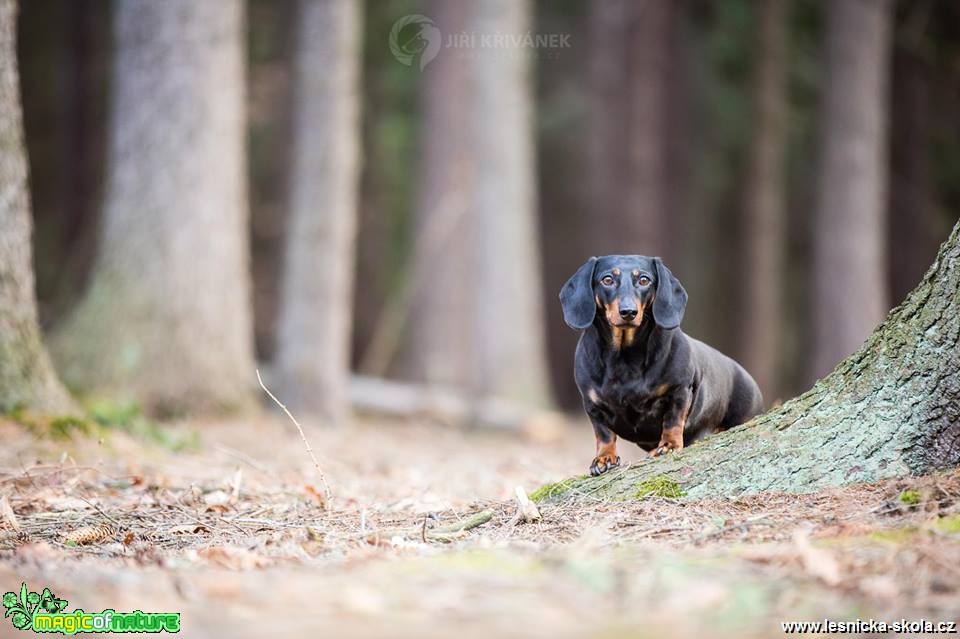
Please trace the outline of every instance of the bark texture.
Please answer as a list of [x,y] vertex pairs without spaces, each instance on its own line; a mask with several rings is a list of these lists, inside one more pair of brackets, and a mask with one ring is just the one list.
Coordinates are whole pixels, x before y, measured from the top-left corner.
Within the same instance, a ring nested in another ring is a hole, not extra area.
[[742,321],[739,326],[742,363],[758,383],[768,403],[778,392],[778,355],[780,351],[781,299],[780,292],[783,286],[783,265],[785,217],[784,176],[786,96],[785,71],[787,2],[783,0],[762,0],[756,4],[756,51],[753,87],[754,128],[750,147],[744,199],[744,269],[742,278],[744,295]]
[[[468,287],[470,243],[467,209],[467,195],[472,185],[468,132],[470,93],[464,59],[452,51],[443,49],[423,71],[421,80],[423,117],[421,144],[420,182],[417,195],[411,305],[408,324],[410,339],[403,365],[407,377],[430,384],[468,389],[472,383],[473,342],[470,338],[474,325]],[[470,3],[466,0],[433,0],[427,8],[443,33],[458,33],[468,28]]]
[[[548,403],[547,373],[540,251],[538,246],[531,60],[532,51],[509,50],[481,51],[471,61],[475,97],[470,118],[475,180],[469,199],[469,215],[476,231],[476,255],[471,283],[461,282],[473,295],[472,305],[476,318],[476,354],[474,392],[483,397],[498,397],[534,405]],[[533,28],[530,0],[485,0],[472,4],[475,29],[481,33],[526,34]]]
[[667,145],[668,105],[667,100],[669,81],[672,13],[675,9],[673,0],[648,0],[644,2],[630,2],[628,65],[629,99],[626,125],[628,174],[625,186],[625,208],[616,219],[610,237],[612,248],[609,253],[664,255],[668,240],[668,221],[672,211],[667,211]]
[[[889,253],[889,287],[892,300],[895,304],[905,298],[922,276],[936,250],[943,231],[935,194],[930,149],[932,123],[930,74],[929,63],[914,51],[921,48],[908,40],[914,47],[899,44],[894,51],[891,110],[890,180],[888,249]],[[918,3],[915,10],[921,11],[926,8]]]
[[[410,363],[411,376],[432,384],[449,385],[476,397],[499,397],[534,405],[548,402],[540,256],[537,242],[531,83],[529,52],[519,49],[477,47],[471,50],[443,49],[424,71],[424,161],[417,227]],[[444,33],[525,34],[530,27],[530,2],[484,0],[475,2],[438,2],[431,13]]]
[[135,396],[148,406],[166,411],[227,409],[246,403],[254,385],[248,260],[244,116],[243,10],[240,0],[218,2],[123,0],[116,5],[114,26],[117,50],[114,57],[106,191],[99,252],[88,292],[73,314],[56,331],[53,351],[68,382],[87,392]]
[[606,2],[591,2],[588,8],[588,32],[589,40],[587,113],[588,117],[587,156],[586,175],[591,219],[588,228],[589,254],[603,254],[613,252],[606,248],[610,238],[609,228],[613,219],[621,213],[624,202],[624,193],[629,173],[627,166],[627,145],[621,143],[628,110],[624,88],[625,63],[628,58],[627,47],[628,18],[630,11],[629,0],[610,0]]
[[960,224],[957,225],[918,287],[893,311],[858,351],[839,364],[836,369],[806,393],[747,423],[674,454],[642,461],[629,468],[612,471],[600,477],[569,480],[555,494],[613,499],[631,499],[645,482],[664,478],[676,481],[689,497],[733,495],[766,491],[808,492],[826,487],[924,473],[960,464]]
[[41,412],[63,412],[73,408],[72,402],[57,377],[43,342],[38,322],[32,254],[32,227],[27,186],[27,164],[25,155],[16,50],[17,3],[13,0],[0,0],[0,412],[22,407]]
[[589,9],[590,51],[589,137],[587,175],[591,203],[591,243],[596,254],[646,254],[670,257],[673,249],[670,240],[671,218],[676,212],[670,201],[670,95],[677,22],[680,5],[671,0],[591,2]]
[[886,157],[886,112],[891,3],[886,0],[840,0],[827,6],[827,67],[822,118],[822,139],[814,237],[813,332],[812,374],[818,378],[827,372],[841,359],[851,353],[883,317],[889,307],[884,273],[886,264],[885,217],[887,172]]
[[349,401],[351,291],[355,257],[359,164],[359,109],[360,25],[359,4],[351,0],[300,0],[295,55],[293,147],[289,193],[290,204],[282,310],[279,325],[277,362],[286,400],[291,407],[308,410],[334,424],[343,422]]

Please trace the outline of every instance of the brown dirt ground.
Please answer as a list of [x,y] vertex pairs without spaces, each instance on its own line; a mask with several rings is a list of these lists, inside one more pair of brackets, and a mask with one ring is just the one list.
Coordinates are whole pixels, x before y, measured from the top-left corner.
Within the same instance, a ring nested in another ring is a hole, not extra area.
[[[504,636],[597,637],[614,633],[632,636],[779,636],[782,621],[877,619],[955,621],[960,615],[960,471],[806,495],[769,494],[698,502],[656,498],[624,503],[544,504],[538,524],[521,522],[512,496],[517,485],[531,492],[540,484],[583,472],[592,454],[592,435],[584,425],[528,432],[525,436],[465,431],[422,424],[366,421],[339,433],[308,427],[309,436],[334,495],[325,505],[322,486],[294,428],[279,417],[244,421],[176,425],[173,432],[198,431],[201,440],[197,449],[182,454],[117,433],[91,438],[38,440],[18,425],[0,420],[0,588],[15,591],[24,579],[31,588],[49,587],[74,609],[181,612],[185,637],[325,636],[390,637]],[[489,509],[491,521],[446,541],[430,540],[426,532]],[[906,505],[899,499],[906,490],[918,491],[918,504]],[[0,638],[19,634],[0,619]],[[631,463],[644,463],[639,450]]]

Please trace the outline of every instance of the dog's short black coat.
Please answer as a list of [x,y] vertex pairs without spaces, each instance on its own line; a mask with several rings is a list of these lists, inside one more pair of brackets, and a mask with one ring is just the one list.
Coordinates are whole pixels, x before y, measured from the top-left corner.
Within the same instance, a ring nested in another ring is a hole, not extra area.
[[762,397],[756,382],[738,363],[707,345],[684,334],[680,329],[688,294],[660,258],[634,255],[614,255],[588,259],[564,285],[560,297],[565,322],[572,328],[583,331],[575,353],[575,379],[596,436],[598,450],[589,470],[594,476],[620,464],[615,445],[618,436],[635,443],[655,456],[681,448],[703,437],[747,421],[762,410]]

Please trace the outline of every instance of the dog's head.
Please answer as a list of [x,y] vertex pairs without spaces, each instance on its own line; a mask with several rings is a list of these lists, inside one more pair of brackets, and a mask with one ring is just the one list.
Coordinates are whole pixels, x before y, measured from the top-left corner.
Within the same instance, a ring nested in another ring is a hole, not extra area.
[[687,293],[660,258],[635,255],[612,255],[588,259],[565,284],[559,293],[565,322],[573,329],[582,330],[590,326],[599,312],[610,326],[620,328],[640,326],[647,317],[648,308],[655,324],[666,329],[676,328],[682,320],[687,300]]

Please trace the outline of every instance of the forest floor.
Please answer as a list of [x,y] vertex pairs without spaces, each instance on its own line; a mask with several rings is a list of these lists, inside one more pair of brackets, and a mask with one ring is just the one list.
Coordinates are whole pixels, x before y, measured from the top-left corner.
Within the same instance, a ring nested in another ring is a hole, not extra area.
[[[960,472],[801,495],[766,494],[730,499],[688,501],[654,496],[626,503],[540,504],[541,521],[527,524],[520,517],[513,493],[584,472],[593,454],[592,433],[584,424],[535,430],[519,436],[406,423],[365,421],[346,431],[306,430],[333,493],[330,503],[296,430],[279,416],[249,421],[179,424],[159,431],[145,426],[137,436],[107,430],[61,438],[38,437],[21,425],[0,420],[0,589],[16,591],[24,580],[31,589],[49,588],[74,610],[181,612],[183,637],[347,636],[366,637],[457,637],[779,636],[782,622],[831,620],[956,621],[960,616]],[[469,531],[442,536],[433,532],[489,510],[492,519]],[[7,620],[0,620],[0,638],[17,635]],[[644,454],[635,450],[630,463],[643,463]]]

